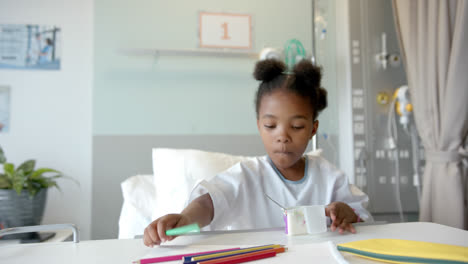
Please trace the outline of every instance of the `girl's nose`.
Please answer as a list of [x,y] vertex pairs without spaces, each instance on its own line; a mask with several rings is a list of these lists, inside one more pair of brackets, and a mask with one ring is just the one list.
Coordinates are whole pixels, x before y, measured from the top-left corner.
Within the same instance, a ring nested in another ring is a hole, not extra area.
[[279,143],[286,143],[290,142],[290,139],[286,132],[281,131],[283,132],[280,132],[276,138],[276,142]]

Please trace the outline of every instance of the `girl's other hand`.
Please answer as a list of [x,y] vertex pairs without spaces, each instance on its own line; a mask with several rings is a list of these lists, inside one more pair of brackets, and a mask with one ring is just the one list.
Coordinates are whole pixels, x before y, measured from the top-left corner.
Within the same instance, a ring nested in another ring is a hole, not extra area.
[[354,211],[350,206],[345,203],[341,202],[334,202],[330,204],[325,208],[326,211],[326,215],[331,218],[332,222],[330,227],[331,231],[335,231],[338,228],[339,233],[342,234],[346,231],[348,231],[352,233],[356,233],[356,231],[352,224],[356,222],[358,218]]
[[166,231],[170,229],[186,225],[191,224],[190,219],[186,216],[182,214],[168,214],[157,219],[150,224],[145,228],[144,233],[143,241],[145,245],[149,247],[153,247],[154,245],[158,245],[162,242],[171,241],[177,236],[167,236]]

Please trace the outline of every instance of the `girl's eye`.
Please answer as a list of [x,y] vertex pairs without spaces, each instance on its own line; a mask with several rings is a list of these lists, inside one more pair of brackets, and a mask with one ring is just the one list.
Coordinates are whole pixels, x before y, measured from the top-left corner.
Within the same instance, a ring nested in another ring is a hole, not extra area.
[[273,125],[269,125],[265,124],[264,127],[270,129],[272,129],[276,126]]
[[293,129],[299,130],[304,128],[304,126],[293,126]]

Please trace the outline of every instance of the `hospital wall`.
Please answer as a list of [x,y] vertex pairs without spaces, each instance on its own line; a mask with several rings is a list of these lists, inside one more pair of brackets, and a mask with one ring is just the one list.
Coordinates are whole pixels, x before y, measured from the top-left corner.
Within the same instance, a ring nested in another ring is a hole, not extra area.
[[[264,149],[257,132],[253,99],[258,84],[252,76],[255,59],[202,56],[195,57],[152,55],[137,56],[127,50],[152,49],[197,49],[198,11],[252,14],[253,51],[258,52],[265,46],[281,48],[287,39],[298,38],[309,53],[312,47],[312,9],[310,0],[295,1],[294,5],[281,1],[182,1],[141,0],[129,2],[104,0],[67,1],[49,0],[40,2],[1,0],[0,23],[13,24],[35,24],[56,25],[62,29],[62,68],[57,71],[0,70],[0,85],[11,86],[11,124],[9,133],[0,135],[0,142],[10,161],[17,163],[32,158],[38,159],[38,166],[56,168],[78,181],[79,185],[67,180],[59,180],[62,191],[50,190],[43,223],[60,223],[71,222],[78,225],[83,239],[116,238],[118,219],[122,201],[120,182],[135,174],[151,174],[151,147],[193,148],[246,155],[264,155]],[[320,116],[320,131],[327,134],[330,141],[324,142],[324,135],[319,137],[319,144],[327,150],[332,141],[336,147],[339,128],[336,99],[337,89],[334,70],[335,52],[332,15],[328,29],[329,37],[317,44],[325,71],[323,86],[329,91],[330,105]],[[332,159],[337,159],[338,153],[327,155]]]
[[11,92],[11,120],[9,133],[0,133],[0,144],[5,150],[8,160],[18,165],[28,159],[36,159],[38,167],[50,167],[61,171],[79,183],[64,179],[59,181],[61,192],[55,189],[49,189],[43,223],[74,223],[78,225],[83,239],[89,239],[91,227],[91,159],[92,139],[91,122],[92,118],[93,32],[93,11],[94,5],[92,0],[47,0],[37,1],[15,0],[1,0],[0,5],[0,24],[27,24],[54,25],[62,29],[61,49],[62,61],[60,70],[15,70],[1,69],[0,74],[0,85],[10,86]]

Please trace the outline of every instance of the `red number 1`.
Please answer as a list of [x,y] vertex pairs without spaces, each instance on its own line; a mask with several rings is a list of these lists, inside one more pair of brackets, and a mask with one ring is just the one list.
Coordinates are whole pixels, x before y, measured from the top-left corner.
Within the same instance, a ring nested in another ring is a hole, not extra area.
[[222,37],[222,39],[226,40],[230,39],[230,38],[228,34],[228,23],[224,22],[226,23],[221,24],[222,29],[223,27],[224,33]]

